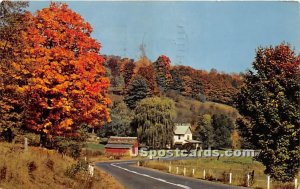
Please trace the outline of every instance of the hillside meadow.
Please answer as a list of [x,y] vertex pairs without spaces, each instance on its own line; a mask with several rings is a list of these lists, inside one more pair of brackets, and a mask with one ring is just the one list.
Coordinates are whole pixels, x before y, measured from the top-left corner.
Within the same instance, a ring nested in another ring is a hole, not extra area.
[[53,188],[60,189],[104,189],[108,188],[115,189],[122,189],[123,187],[111,176],[100,170],[96,169],[93,177],[91,177],[86,169],[86,164],[82,161],[76,161],[68,156],[63,156],[55,151],[37,147],[29,147],[27,151],[25,151],[22,145],[17,144],[1,143],[0,144],[0,188],[7,189],[18,189],[22,188],[39,189]]

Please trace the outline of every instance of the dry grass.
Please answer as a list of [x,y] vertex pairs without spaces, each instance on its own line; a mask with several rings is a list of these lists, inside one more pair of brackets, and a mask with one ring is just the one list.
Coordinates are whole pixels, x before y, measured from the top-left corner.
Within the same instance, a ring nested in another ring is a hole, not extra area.
[[97,169],[98,173],[99,173],[99,177],[102,178],[101,181],[101,185],[98,187],[98,185],[96,185],[97,187],[94,188],[101,189],[99,188],[108,189],[124,189],[124,188],[120,183],[115,180],[115,178],[101,170],[102,169]]
[[76,161],[68,157],[63,157],[55,151],[48,150],[36,147],[30,147],[26,153],[21,145],[4,143],[0,143],[0,186],[4,189],[17,189],[21,188],[40,189],[48,188],[63,189],[75,189],[79,188],[84,189],[103,188],[111,188],[116,189],[123,188],[110,176],[97,170],[93,178],[92,178],[85,172],[81,172],[72,179],[65,175],[66,170],[74,164],[76,164]]

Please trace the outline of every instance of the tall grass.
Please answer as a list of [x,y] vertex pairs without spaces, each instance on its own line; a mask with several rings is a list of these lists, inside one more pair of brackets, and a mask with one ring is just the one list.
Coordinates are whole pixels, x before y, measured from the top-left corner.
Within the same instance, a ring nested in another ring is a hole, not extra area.
[[107,176],[98,172],[97,171],[92,179],[88,174],[87,171],[80,171],[72,178],[65,173],[73,166],[77,164],[77,162],[71,158],[66,156],[62,157],[63,156],[55,151],[44,149],[37,147],[31,147],[26,151],[24,150],[22,145],[5,143],[0,143],[0,188],[9,189],[18,189],[22,188],[27,189],[44,189],[48,188],[63,189],[75,189],[79,188],[83,189],[104,188],[119,188],[112,186],[112,187],[106,185],[112,182],[106,182],[112,178],[106,178]]

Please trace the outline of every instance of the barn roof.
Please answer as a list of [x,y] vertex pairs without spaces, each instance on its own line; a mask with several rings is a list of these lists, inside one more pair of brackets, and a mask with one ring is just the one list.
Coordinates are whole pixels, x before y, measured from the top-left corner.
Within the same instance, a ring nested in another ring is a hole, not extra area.
[[108,144],[128,144],[132,145],[136,143],[137,141],[137,137],[125,137],[111,136],[108,140]]
[[111,148],[124,149],[128,149],[132,147],[132,145],[128,144],[107,144],[106,143],[105,148]]

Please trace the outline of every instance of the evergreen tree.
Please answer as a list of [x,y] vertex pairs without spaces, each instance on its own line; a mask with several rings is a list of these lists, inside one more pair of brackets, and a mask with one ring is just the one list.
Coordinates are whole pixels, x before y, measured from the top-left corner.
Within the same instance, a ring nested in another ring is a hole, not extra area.
[[169,88],[171,84],[172,80],[172,77],[170,71],[171,67],[171,63],[170,59],[166,56],[165,55],[161,55],[153,64],[155,69],[156,75],[156,79],[157,83],[161,88],[165,90]]
[[126,104],[130,109],[134,109],[136,107],[136,103],[145,98],[151,95],[150,94],[149,90],[147,83],[144,78],[138,75],[133,79],[133,80],[131,84],[128,88],[127,94],[126,95],[124,99],[124,101]]

